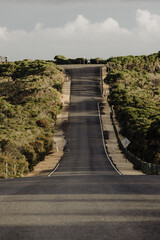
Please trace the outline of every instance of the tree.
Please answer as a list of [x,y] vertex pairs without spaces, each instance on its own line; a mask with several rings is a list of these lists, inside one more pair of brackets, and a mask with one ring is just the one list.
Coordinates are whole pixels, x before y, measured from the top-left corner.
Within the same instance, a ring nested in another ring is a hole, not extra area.
[[56,55],[54,58],[55,61],[56,59],[56,64],[67,64],[68,62],[68,60],[65,56],[61,55]]

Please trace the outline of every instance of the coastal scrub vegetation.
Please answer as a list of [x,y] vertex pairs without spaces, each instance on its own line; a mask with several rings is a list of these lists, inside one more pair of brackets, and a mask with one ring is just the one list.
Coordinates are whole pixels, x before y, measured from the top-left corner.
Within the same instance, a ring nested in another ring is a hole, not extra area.
[[10,62],[6,64],[0,64],[0,177],[4,177],[7,170],[8,177],[21,176],[33,169],[33,168],[38,162],[43,160],[45,156],[52,149],[53,143],[53,137],[56,119],[57,115],[62,107],[61,94],[62,85],[65,79],[64,75],[59,67],[57,67],[54,63],[45,61],[38,60],[34,61],[25,60],[23,61]]
[[114,57],[107,60],[107,77],[105,78],[105,82],[110,85],[110,93],[109,100],[110,104],[114,106],[115,113],[121,127],[122,134],[128,138],[132,142],[127,149],[136,156],[143,160],[147,162],[156,164],[160,164],[160,52],[147,56],[146,55],[140,56]]

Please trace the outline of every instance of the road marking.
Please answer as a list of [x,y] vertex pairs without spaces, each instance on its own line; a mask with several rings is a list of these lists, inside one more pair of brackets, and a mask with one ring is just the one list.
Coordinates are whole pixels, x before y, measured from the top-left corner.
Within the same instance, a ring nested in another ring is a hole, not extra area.
[[53,170],[48,176],[49,177],[57,170],[60,164],[59,162]]
[[109,156],[107,151],[106,148],[104,139],[104,135],[103,130],[101,117],[100,112],[100,106],[99,106],[101,102],[102,101],[98,102],[97,107],[98,105],[98,111],[100,124],[102,137],[103,145],[105,153],[109,161],[112,166],[116,171],[119,175],[123,175],[116,167],[113,163]]

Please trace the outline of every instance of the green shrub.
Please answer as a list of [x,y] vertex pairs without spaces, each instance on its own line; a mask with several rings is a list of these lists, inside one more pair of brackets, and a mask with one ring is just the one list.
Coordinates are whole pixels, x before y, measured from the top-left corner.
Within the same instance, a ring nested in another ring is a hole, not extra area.
[[25,157],[29,164],[29,170],[33,170],[34,166],[38,163],[37,159],[37,155],[35,151],[33,146],[30,144],[28,144],[21,147],[21,152]]
[[20,177],[28,173],[28,163],[27,163],[25,158],[22,154],[21,157],[17,159],[7,155],[0,154],[0,178],[3,178],[18,177],[16,176]]
[[44,147],[44,142],[41,140],[36,139],[36,140],[33,145],[34,149],[35,153],[36,151],[37,157],[37,161],[40,162],[38,161],[43,161],[46,153],[46,151]]
[[122,133],[130,139],[131,143],[128,148],[131,152],[145,161],[156,163],[160,164],[159,155],[160,157],[159,130],[160,122],[157,120],[160,115],[160,73],[160,58],[159,53],[155,54],[152,54],[148,56],[134,56],[111,58],[107,60],[107,69],[108,73],[105,82],[110,85],[110,93],[109,100],[111,105],[114,105],[116,116],[120,123],[122,131]]
[[[62,106],[61,101],[61,93],[62,85],[65,79],[65,77],[61,69],[52,62],[39,60],[33,61],[26,60],[24,61],[18,61],[6,64],[0,65],[0,123],[1,127],[0,136],[0,153],[4,160],[0,162],[2,170],[5,164],[5,159],[7,159],[8,169],[8,176],[19,176],[32,169],[38,162],[43,160],[46,154],[52,149],[54,128],[57,115],[59,113]],[[13,174],[13,169],[16,169],[16,174]],[[3,173],[0,175],[4,175],[4,170]]]

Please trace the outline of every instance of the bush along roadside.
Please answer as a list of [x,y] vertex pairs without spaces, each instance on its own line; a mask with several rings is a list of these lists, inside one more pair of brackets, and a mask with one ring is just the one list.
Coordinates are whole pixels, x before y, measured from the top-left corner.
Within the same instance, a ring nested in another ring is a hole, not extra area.
[[[109,84],[110,88],[110,92],[109,101],[110,105],[114,107],[116,117],[120,124],[122,134],[128,138],[131,142],[127,150],[133,155],[134,154],[137,158],[149,164],[160,165],[160,52],[157,53],[147,56],[134,56],[111,58],[107,60],[107,76],[105,79],[105,83]],[[154,173],[157,171],[152,171],[150,172]],[[137,169],[139,166],[137,163]]]
[[34,168],[35,165],[40,161],[44,160],[45,155],[49,153],[53,146],[53,137],[57,115],[60,111],[62,107],[62,102],[61,95],[62,85],[65,80],[65,76],[62,72],[62,70],[53,63],[39,60],[33,61],[24,60],[24,61],[11,62],[6,64],[0,64],[0,178],[9,177],[19,177],[24,175]]
[[119,133],[116,127],[116,125],[114,121],[113,112],[114,111],[112,107],[111,108],[111,115],[110,115],[112,122],[116,137],[117,137],[117,139],[119,147],[127,159],[132,163],[135,170],[140,170],[144,173],[148,175],[154,174],[156,175],[160,175],[160,165],[147,162],[143,161],[139,158],[137,157],[126,149],[123,145],[120,139]]

